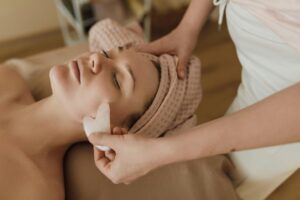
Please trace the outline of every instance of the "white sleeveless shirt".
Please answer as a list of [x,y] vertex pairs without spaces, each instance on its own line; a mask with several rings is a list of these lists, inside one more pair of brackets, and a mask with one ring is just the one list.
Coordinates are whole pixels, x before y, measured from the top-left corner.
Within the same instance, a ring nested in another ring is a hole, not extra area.
[[[238,57],[242,66],[242,81],[239,87],[237,96],[226,113],[232,113],[255,103],[260,100],[300,81],[300,55],[297,49],[286,41],[283,41],[279,35],[275,34],[273,30],[249,11],[246,6],[239,4],[234,1],[228,1],[226,13],[228,28],[232,39],[236,47]],[[251,200],[259,200],[265,198],[294,172],[300,167],[300,142],[295,144],[281,145],[277,146],[237,152],[231,154],[231,157],[244,178],[244,180],[237,190],[242,199]],[[224,9],[224,4],[225,0],[219,2]]]

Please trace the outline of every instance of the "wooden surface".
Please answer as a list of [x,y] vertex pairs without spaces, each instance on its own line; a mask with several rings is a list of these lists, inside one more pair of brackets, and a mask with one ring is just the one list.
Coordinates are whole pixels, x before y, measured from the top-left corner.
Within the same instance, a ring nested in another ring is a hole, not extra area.
[[199,57],[202,63],[202,75],[203,97],[202,101],[197,111],[198,118],[198,122],[201,123],[223,116],[225,112],[233,100],[236,94],[237,88],[240,82],[240,76],[241,68],[235,52],[235,48],[227,32],[226,26],[222,27],[221,31],[218,31],[216,23],[209,22],[206,25],[204,30],[200,36],[197,46],[194,53]]
[[298,169],[292,176],[275,190],[267,199],[268,200],[300,200],[300,169]]
[[59,29],[54,30],[36,35],[30,36],[23,38],[11,41],[8,41],[0,43],[0,63],[12,57],[24,57],[53,49],[55,49],[63,46],[64,44],[61,32]]

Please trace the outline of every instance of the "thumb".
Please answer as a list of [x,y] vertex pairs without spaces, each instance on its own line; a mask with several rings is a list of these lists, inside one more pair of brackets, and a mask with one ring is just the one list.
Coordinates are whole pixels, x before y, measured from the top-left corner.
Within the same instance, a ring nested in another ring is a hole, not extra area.
[[164,53],[166,53],[168,50],[166,45],[163,45],[163,41],[161,38],[150,43],[148,43],[137,45],[133,48],[137,51],[148,53],[154,54],[157,55]]
[[185,55],[183,55],[179,56],[179,58],[177,68],[177,74],[180,79],[184,79],[186,74],[186,68],[188,64],[189,58],[189,57]]
[[119,145],[116,144],[120,141],[119,140],[120,135],[113,135],[105,133],[92,133],[88,138],[89,142],[93,144],[95,146],[107,146],[113,149]]

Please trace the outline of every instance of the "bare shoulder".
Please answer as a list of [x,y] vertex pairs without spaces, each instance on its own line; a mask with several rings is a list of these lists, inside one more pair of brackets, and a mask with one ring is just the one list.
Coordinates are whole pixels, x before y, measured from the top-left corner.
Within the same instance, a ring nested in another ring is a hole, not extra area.
[[31,96],[29,88],[27,85],[25,81],[18,72],[13,69],[0,64],[0,104],[4,103],[5,102],[18,102],[20,101],[29,102],[33,101],[32,94]]

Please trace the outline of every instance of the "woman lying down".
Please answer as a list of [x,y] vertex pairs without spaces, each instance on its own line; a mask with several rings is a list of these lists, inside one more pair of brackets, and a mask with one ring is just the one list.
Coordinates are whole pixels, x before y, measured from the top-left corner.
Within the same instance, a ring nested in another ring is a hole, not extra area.
[[[172,169],[177,173],[160,172],[162,176],[149,178],[147,182],[138,184],[139,189],[133,184],[124,188],[112,184],[101,175],[93,165],[92,147],[88,144],[78,144],[73,147],[65,160],[65,174],[63,168],[64,157],[68,149],[72,144],[87,140],[82,124],[83,116],[95,116],[97,109],[101,103],[108,102],[111,110],[111,127],[122,127],[128,129],[130,134],[137,134],[148,137],[156,137],[169,134],[181,128],[195,125],[195,111],[201,98],[200,77],[200,63],[196,58],[191,59],[185,80],[178,80],[176,73],[176,58],[169,55],[156,56],[137,52],[131,48],[127,48],[128,44],[134,45],[145,41],[138,34],[110,20],[105,20],[95,25],[90,34],[90,47],[91,51],[69,61],[51,68],[49,74],[52,94],[38,101],[35,100],[25,80],[14,70],[4,66],[0,67],[0,199],[28,199],[32,200],[49,199],[57,200],[66,198],[66,191],[68,199],[117,199],[123,197],[139,197],[139,191],[149,191],[149,198],[163,199],[174,198],[174,194],[199,198],[194,195],[198,193],[210,199],[217,199],[218,195],[224,199],[234,199],[235,195],[228,180],[222,175],[213,174],[207,166],[214,165],[213,170],[224,165],[212,163],[223,163],[225,157],[207,161],[201,161],[193,175],[197,175],[198,183],[206,184],[207,189],[203,191],[203,185],[197,185],[195,191],[190,190],[196,186],[190,185],[188,191],[181,184],[187,185],[187,181],[180,183],[184,178],[190,177],[188,172],[180,175],[182,167]],[[168,184],[163,186],[162,192],[153,185],[164,184],[167,180]],[[165,192],[169,184],[170,189],[183,190],[177,192]],[[224,189],[213,188],[220,185]],[[219,194],[215,193],[214,189],[218,189]],[[226,160],[227,167],[231,164]]]

